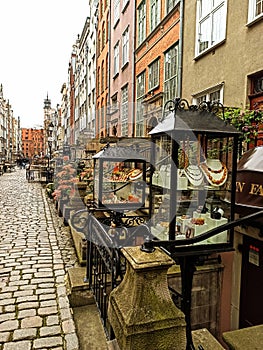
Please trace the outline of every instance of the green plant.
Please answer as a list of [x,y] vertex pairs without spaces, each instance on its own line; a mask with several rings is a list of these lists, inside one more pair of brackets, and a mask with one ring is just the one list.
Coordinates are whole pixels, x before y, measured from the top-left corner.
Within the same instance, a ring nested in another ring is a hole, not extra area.
[[240,108],[226,108],[224,112],[224,119],[231,124],[236,127],[236,129],[242,133],[240,139],[241,142],[245,145],[247,145],[254,141],[258,134],[260,127],[263,122],[263,116],[261,111],[257,110],[253,110],[247,109],[243,110]]

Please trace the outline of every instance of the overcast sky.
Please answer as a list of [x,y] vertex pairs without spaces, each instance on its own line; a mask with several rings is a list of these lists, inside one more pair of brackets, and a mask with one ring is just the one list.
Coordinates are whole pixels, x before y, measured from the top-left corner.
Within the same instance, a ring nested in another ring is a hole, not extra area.
[[0,0],[0,82],[3,86],[4,98],[9,100],[16,118],[20,115],[22,127],[36,127],[43,124],[43,112],[44,100],[48,94],[53,108],[62,101],[60,91],[63,83],[67,81],[67,73],[72,47],[83,28],[88,14],[88,0]]

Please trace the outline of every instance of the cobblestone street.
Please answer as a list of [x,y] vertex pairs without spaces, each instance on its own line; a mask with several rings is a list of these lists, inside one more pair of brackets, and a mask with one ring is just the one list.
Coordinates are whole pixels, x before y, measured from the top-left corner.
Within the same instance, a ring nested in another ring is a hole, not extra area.
[[62,218],[58,217],[56,210],[51,200],[46,197],[44,188],[38,183],[28,183],[25,174],[25,169],[13,171],[0,176],[0,203],[1,207],[0,216],[0,350],[27,350],[34,349],[75,350],[79,347],[71,310],[66,292],[65,281],[66,272],[68,268],[77,265],[77,260],[70,233],[69,228],[64,226]]

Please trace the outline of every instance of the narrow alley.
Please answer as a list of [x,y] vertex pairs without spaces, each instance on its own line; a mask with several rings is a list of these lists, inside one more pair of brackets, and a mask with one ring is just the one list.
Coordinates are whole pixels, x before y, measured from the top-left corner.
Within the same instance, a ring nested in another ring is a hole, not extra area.
[[69,231],[63,224],[63,220],[57,216],[54,206],[46,196],[44,188],[38,183],[27,183],[24,169],[17,169],[13,172],[3,174],[0,178],[0,203],[1,207],[0,216],[0,350],[27,350],[34,349],[75,350],[79,348],[76,332],[71,310],[66,292],[65,277],[67,269],[77,264],[77,260]]

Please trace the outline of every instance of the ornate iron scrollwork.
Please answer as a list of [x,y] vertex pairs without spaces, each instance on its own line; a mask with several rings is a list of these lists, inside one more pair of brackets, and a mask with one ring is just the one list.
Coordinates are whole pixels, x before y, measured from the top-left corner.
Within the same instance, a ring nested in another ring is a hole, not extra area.
[[85,208],[74,213],[71,219],[71,225],[74,229],[83,233],[84,233],[87,231],[88,227],[88,218],[89,214],[87,210]]
[[190,105],[188,101],[185,99],[176,98],[173,100],[168,100],[165,104],[163,108],[163,115],[161,121],[162,121],[172,112],[176,113],[177,110],[183,111],[181,110],[200,111],[205,111],[210,112],[216,114],[221,113],[223,116],[223,120],[224,118],[224,105],[219,102],[202,101],[199,105]]

